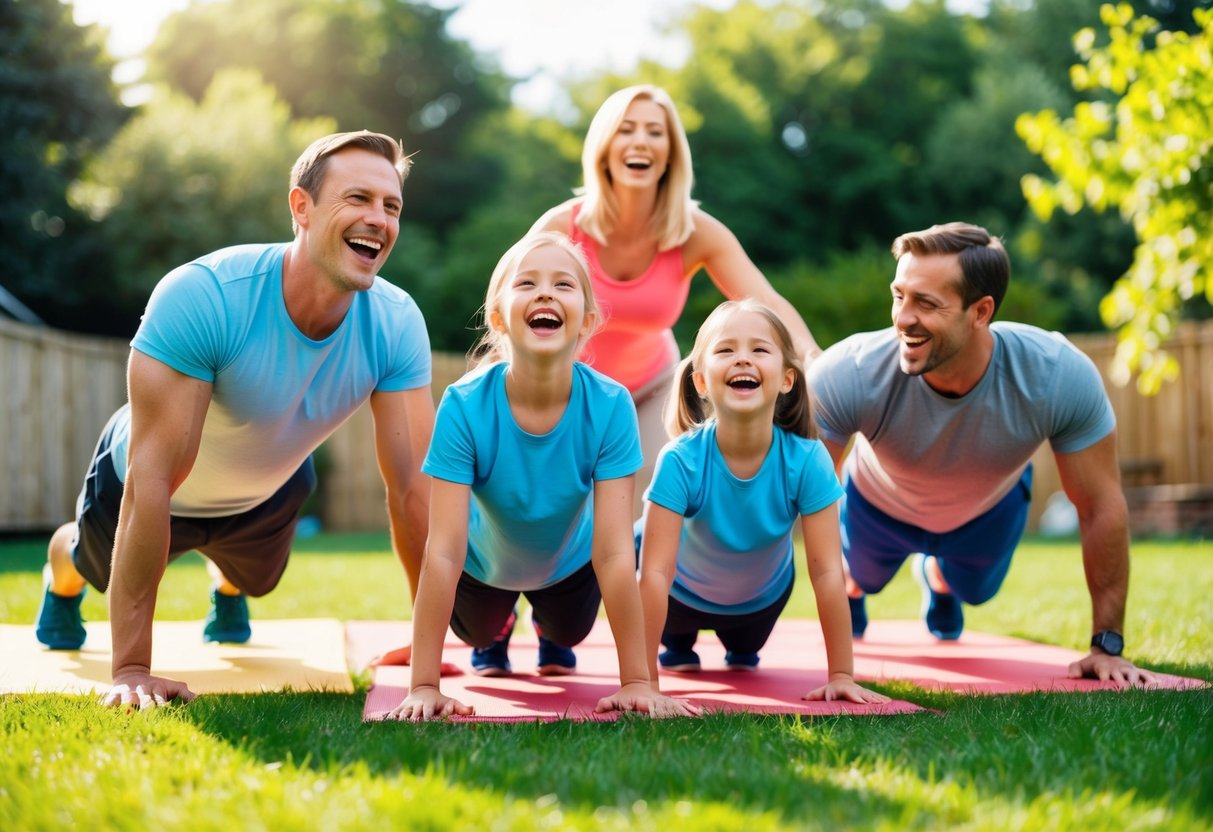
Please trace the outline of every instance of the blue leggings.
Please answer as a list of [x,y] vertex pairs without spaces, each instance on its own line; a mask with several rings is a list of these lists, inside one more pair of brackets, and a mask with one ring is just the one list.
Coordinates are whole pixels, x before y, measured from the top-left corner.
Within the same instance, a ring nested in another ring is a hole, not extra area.
[[1032,484],[1032,467],[1030,463],[1014,488],[986,513],[949,532],[934,533],[890,517],[867,501],[847,477],[840,512],[843,551],[851,576],[865,593],[875,594],[885,587],[911,553],[921,553],[936,557],[943,575],[954,595],[966,604],[981,604],[993,597],[1006,577],[1014,551],[1025,529]]

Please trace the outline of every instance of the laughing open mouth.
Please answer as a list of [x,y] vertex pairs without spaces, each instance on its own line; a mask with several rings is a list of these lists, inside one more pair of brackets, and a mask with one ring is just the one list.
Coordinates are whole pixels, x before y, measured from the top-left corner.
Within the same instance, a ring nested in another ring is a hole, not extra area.
[[727,381],[729,386],[734,389],[747,390],[757,389],[760,385],[759,380],[755,377],[750,375],[741,375]]
[[370,259],[376,258],[382,249],[384,245],[379,241],[364,237],[354,237],[346,240],[348,246],[356,253],[363,257]]
[[551,312],[543,310],[541,310],[532,314],[527,320],[527,325],[534,330],[554,330],[560,328],[563,323],[558,316]]

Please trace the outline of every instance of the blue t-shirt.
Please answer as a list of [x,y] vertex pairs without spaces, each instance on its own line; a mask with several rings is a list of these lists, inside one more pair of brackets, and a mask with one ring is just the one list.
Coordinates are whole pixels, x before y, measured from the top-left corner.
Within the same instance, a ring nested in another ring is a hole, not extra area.
[[[410,295],[377,277],[369,290],[356,293],[343,321],[331,335],[319,341],[307,337],[292,322],[283,300],[282,267],[288,244],[238,246],[220,250],[171,271],[154,290],[131,347],[185,374],[214,385],[195,465],[172,499],[170,511],[175,515],[201,517],[228,516],[249,510],[273,495],[313,451],[376,391],[400,391],[430,384],[431,356],[425,322]],[[130,422],[124,417],[115,430],[115,470],[124,479]]]
[[469,529],[465,572],[493,587],[522,591],[539,589],[559,583],[591,560],[593,482],[631,476],[642,466],[636,414],[629,392],[621,385],[581,363],[574,363],[571,396],[562,418],[550,432],[539,436],[520,429],[511,412],[505,388],[507,364],[497,363],[470,373],[447,389],[438,408],[432,442],[421,470],[440,479],[471,486]]
[[1116,420],[1098,371],[1090,359],[1059,334],[1022,324],[998,322],[991,325],[993,352],[986,372],[974,388],[958,399],[939,394],[920,376],[906,375],[899,366],[899,342],[894,329],[853,335],[826,350],[808,369],[808,380],[818,403],[817,416],[823,438],[843,446],[857,433],[845,470],[862,496],[889,516],[934,533],[947,533],[992,509],[1017,483],[1034,452],[1047,440],[1058,454],[1074,453],[1091,446],[1113,432]]
[[758,611],[773,604],[790,586],[794,573],[792,530],[799,516],[816,513],[837,501],[842,495],[830,455],[820,441],[803,438],[775,426],[771,447],[757,474],[744,480],[731,473],[717,445],[715,419],[701,428],[679,436],[662,449],[646,499],[684,516],[671,596],[700,611],[738,615]]

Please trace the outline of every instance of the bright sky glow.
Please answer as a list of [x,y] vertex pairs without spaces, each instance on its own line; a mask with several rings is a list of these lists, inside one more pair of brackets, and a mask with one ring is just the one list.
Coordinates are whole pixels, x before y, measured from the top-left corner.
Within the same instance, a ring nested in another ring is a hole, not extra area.
[[[450,20],[450,34],[470,43],[478,52],[495,55],[506,74],[529,79],[515,89],[514,101],[533,110],[560,110],[562,102],[559,81],[565,77],[610,70],[628,71],[642,56],[675,66],[685,59],[688,46],[680,37],[668,35],[669,26],[695,4],[720,9],[731,7],[737,0],[431,0],[434,6],[459,9]],[[77,24],[100,23],[110,31],[109,50],[117,58],[133,58],[151,43],[163,18],[186,7],[190,0],[69,0]],[[135,83],[143,73],[142,61],[130,60],[119,67],[116,80],[125,84]],[[956,12],[984,10],[989,0],[949,0],[948,7]],[[910,0],[884,0],[891,7],[904,7]]]

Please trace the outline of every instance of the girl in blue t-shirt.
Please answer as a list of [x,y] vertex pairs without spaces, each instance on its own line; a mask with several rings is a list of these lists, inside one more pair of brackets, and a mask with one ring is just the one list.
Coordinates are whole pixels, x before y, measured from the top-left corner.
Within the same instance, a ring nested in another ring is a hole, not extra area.
[[644,606],[649,672],[656,690],[658,666],[670,671],[695,672],[702,666],[693,648],[700,629],[714,629],[726,650],[725,665],[734,670],[756,670],[759,656],[791,594],[794,576],[792,530],[799,517],[830,670],[827,684],[805,694],[804,698],[879,703],[889,698],[855,684],[849,611],[845,590],[836,500],[843,496],[828,452],[816,438],[809,391],[788,330],[770,309],[751,299],[721,303],[700,328],[691,354],[679,366],[666,410],[667,429],[675,438],[662,449],[648,494],[641,539],[641,592]]
[[503,255],[490,281],[485,302],[485,329],[476,369],[448,388],[439,406],[431,446],[421,469],[432,477],[430,529],[414,610],[412,674],[409,694],[390,716],[413,720],[472,713],[469,706],[443,695],[439,689],[442,644],[448,626],[473,649],[473,671],[485,676],[511,673],[508,650],[519,594],[527,595],[540,638],[539,673],[572,673],[576,659],[570,648],[588,635],[603,601],[617,644],[621,688],[598,702],[597,711],[637,710],[660,716],[696,713],[699,709],[662,695],[651,686],[645,654],[643,610],[636,581],[631,515],[634,474],[642,464],[634,406],[626,388],[574,360],[599,319],[583,254],[564,234],[542,233],[526,236]]

